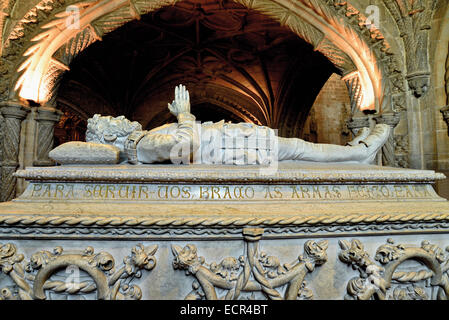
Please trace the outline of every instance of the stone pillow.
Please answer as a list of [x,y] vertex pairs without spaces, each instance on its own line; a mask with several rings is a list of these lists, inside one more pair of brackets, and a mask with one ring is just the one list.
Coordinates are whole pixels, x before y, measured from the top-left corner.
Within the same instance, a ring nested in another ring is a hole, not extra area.
[[63,144],[50,151],[49,157],[58,163],[63,164],[118,164],[120,151],[116,146],[86,142],[72,141]]

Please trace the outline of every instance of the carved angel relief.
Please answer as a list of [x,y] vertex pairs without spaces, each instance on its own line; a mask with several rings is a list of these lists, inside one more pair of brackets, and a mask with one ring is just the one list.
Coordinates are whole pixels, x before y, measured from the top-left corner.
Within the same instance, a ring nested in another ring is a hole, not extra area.
[[347,285],[347,294],[344,299],[351,299],[366,300],[370,299],[409,300],[426,300],[430,299],[447,300],[449,296],[449,261],[448,257],[441,248],[426,241],[421,242],[421,247],[415,247],[403,245],[397,245],[390,239],[383,245],[378,248],[374,259],[381,264],[375,263],[364,249],[363,245],[360,241],[355,239],[351,243],[345,240],[339,242],[342,250],[339,255],[340,260],[350,265],[360,272],[360,276],[352,278]]
[[[153,256],[157,249],[156,245],[145,247],[140,244],[133,248],[130,255],[125,258],[122,268],[115,268],[115,260],[108,252],[95,253],[93,247],[87,247],[84,252],[70,253],[64,253],[62,247],[57,247],[51,252],[43,250],[33,254],[28,262],[24,262],[24,255],[17,252],[16,245],[8,243],[0,246],[0,270],[12,280],[11,285],[0,289],[0,300],[30,300],[35,299],[39,300],[56,298],[57,299],[73,297],[82,298],[87,295],[96,293],[96,299],[109,300],[139,300],[143,296],[140,287],[131,283],[134,278],[140,278],[142,270],[152,270],[156,265],[156,258]],[[65,277],[60,276],[61,271],[66,273]]]
[[[186,275],[192,275],[196,278],[192,285],[193,289],[184,299],[189,300],[199,300],[203,299],[212,300],[233,300],[245,298],[254,299],[254,294],[260,292],[268,299],[278,300],[313,299],[313,293],[306,285],[304,279],[307,274],[314,271],[315,267],[324,264],[327,260],[328,241],[317,242],[309,240],[304,245],[304,254],[300,255],[296,261],[282,265],[279,259],[259,250],[259,241],[264,229],[251,229],[244,229],[245,243],[246,249],[244,254],[238,258],[232,257],[226,257],[219,263],[214,262],[207,264],[204,258],[197,255],[197,246],[189,244],[182,248],[176,245],[171,246],[174,257],[173,265],[174,269],[186,270]],[[225,291],[224,296],[219,296],[218,291]],[[243,293],[252,293],[250,297],[243,295]],[[285,287],[285,292],[281,294],[280,289]]]

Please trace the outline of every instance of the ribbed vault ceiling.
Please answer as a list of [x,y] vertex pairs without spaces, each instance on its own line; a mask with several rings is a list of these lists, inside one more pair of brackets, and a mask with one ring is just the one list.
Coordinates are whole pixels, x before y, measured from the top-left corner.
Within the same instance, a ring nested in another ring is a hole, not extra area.
[[301,128],[318,93],[331,74],[337,71],[328,60],[295,34],[264,15],[247,9],[231,1],[182,1],[133,21],[112,32],[82,52],[70,65],[70,70],[64,75],[58,94],[58,104],[64,111],[84,119],[96,113],[115,115],[124,115],[143,124],[148,129],[175,120],[167,111],[167,103],[173,99],[173,87],[180,83],[185,84],[191,93],[192,111],[200,121],[226,120],[252,122],[280,129],[280,134],[291,136],[301,136]]

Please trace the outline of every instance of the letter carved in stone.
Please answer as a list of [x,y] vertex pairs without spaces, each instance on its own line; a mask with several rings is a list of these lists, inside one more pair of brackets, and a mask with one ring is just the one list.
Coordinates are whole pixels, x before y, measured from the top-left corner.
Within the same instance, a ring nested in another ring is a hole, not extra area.
[[[51,293],[64,297],[75,295],[82,299],[84,295],[96,292],[96,298],[104,300],[137,300],[142,298],[142,292],[139,286],[130,284],[133,278],[140,278],[142,270],[152,270],[156,264],[156,258],[153,256],[157,249],[156,245],[145,247],[140,244],[132,248],[130,255],[124,258],[124,265],[120,268],[115,268],[115,261],[111,254],[105,252],[95,253],[93,247],[88,247],[82,252],[64,253],[62,247],[56,247],[52,252],[43,250],[33,254],[27,263],[24,262],[24,255],[18,253],[15,244],[0,245],[0,270],[12,280],[15,285],[5,287],[0,290],[0,300],[43,300],[52,297]],[[63,279],[53,279],[53,277],[64,270],[71,275]]]
[[374,262],[370,257],[359,240],[355,239],[350,242],[345,240],[339,242],[341,249],[339,256],[340,260],[350,265],[360,273],[359,277],[352,278],[347,285],[347,293],[344,299],[351,299],[366,300],[370,299],[407,300],[427,300],[432,299],[445,300],[449,299],[449,279],[448,275],[449,263],[448,257],[441,248],[426,241],[421,242],[421,247],[414,247],[400,244],[396,245],[391,238],[386,243],[378,248],[374,258],[380,265]]
[[[310,289],[305,286],[304,278],[309,272],[313,272],[316,266],[324,264],[327,260],[327,241],[316,242],[309,240],[304,245],[304,254],[299,256],[297,261],[287,264],[281,264],[279,258],[275,256],[271,256],[264,252],[259,251],[259,241],[264,229],[248,228],[244,230],[246,253],[238,258],[226,257],[219,263],[206,264],[204,258],[197,255],[197,246],[189,244],[182,248],[176,245],[171,246],[174,257],[173,265],[175,269],[186,270],[187,274],[193,275],[196,279],[193,284],[193,290],[184,298],[190,300],[197,300],[202,299],[215,300],[219,299],[232,300],[238,299],[243,292],[260,292],[269,299],[280,300],[310,299],[313,295]],[[285,293],[281,294],[279,288],[286,286]],[[218,290],[225,292],[223,296],[218,296]]]

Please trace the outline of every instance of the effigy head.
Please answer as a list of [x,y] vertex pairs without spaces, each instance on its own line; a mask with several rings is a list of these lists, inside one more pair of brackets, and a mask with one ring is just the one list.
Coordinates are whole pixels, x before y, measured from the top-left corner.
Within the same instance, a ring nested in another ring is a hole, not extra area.
[[123,144],[127,137],[135,130],[142,130],[142,126],[138,122],[134,121],[132,122],[123,116],[116,117],[108,116],[103,116],[96,114],[88,120],[86,135],[86,142],[89,142],[115,145],[121,149],[123,149]]

